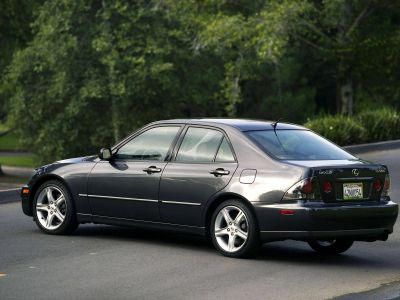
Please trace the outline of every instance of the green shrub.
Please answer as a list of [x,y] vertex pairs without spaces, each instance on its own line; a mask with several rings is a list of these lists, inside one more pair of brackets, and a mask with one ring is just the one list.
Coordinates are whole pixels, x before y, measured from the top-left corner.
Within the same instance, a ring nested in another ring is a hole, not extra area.
[[373,110],[371,109],[363,111],[357,115],[357,117],[360,123],[366,130],[366,142],[372,142],[383,141],[387,140],[400,139],[400,115],[396,110],[391,108],[386,107],[378,110]]
[[33,168],[38,166],[38,164],[34,156],[0,156],[0,165],[12,166],[23,167],[28,167]]
[[363,143],[365,139],[366,130],[360,124],[357,119],[343,116],[341,115],[336,115],[334,116],[327,116],[321,117],[308,121],[304,126],[316,132],[326,138],[334,142],[339,145],[347,145]]
[[10,132],[3,135],[0,135],[0,151],[11,151],[20,150],[18,139],[18,138],[14,133]]

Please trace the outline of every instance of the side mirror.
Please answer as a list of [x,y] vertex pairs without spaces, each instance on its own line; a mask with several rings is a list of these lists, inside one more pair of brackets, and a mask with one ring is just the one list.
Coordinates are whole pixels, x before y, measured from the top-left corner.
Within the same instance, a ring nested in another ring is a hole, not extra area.
[[98,155],[100,159],[105,160],[110,160],[112,156],[112,153],[110,148],[104,148],[100,149],[100,151]]

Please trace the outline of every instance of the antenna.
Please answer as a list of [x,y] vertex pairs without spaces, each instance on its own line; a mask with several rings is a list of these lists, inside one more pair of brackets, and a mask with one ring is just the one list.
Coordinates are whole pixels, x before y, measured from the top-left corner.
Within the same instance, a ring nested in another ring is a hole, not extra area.
[[280,139],[279,138],[278,133],[277,135],[276,129],[278,122],[279,122],[283,119],[281,118],[279,118],[279,119],[270,125],[273,127],[275,135],[284,153],[287,154],[287,152]]
[[273,128],[275,132],[278,122],[279,122],[283,119],[281,118],[279,118],[279,119],[270,125],[273,127]]

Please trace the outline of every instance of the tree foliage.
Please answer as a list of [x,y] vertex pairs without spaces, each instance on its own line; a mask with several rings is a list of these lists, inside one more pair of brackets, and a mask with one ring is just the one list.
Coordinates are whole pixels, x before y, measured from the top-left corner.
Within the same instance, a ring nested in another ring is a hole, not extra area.
[[303,122],[318,111],[350,113],[367,105],[372,107],[381,101],[399,107],[400,5],[391,0],[207,0],[203,1],[147,0],[129,1],[81,0],[54,0],[22,5],[32,18],[20,25],[17,14],[2,12],[9,17],[5,23],[12,28],[23,29],[19,46],[10,48],[11,54],[3,55],[1,62],[5,67],[0,92],[0,99],[8,99],[8,119],[22,138],[24,145],[36,153],[46,162],[62,157],[93,153],[101,146],[110,145],[134,129],[152,120],[185,117],[216,116],[248,117]]

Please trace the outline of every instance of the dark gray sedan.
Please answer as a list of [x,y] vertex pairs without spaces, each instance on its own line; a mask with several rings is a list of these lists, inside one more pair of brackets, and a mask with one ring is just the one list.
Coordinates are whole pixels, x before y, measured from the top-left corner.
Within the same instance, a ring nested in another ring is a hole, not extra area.
[[242,257],[255,253],[261,242],[291,239],[306,241],[316,251],[329,254],[340,253],[350,248],[354,241],[367,241],[386,240],[393,229],[398,213],[398,206],[389,199],[390,178],[387,167],[358,159],[334,144],[305,128],[293,124],[233,119],[201,119],[179,120],[152,122],[111,148],[103,148],[97,156],[93,156],[63,160],[37,169],[27,185],[22,188],[22,207],[25,214],[33,217],[40,229],[49,234],[66,234],[76,229],[79,223],[98,223],[120,225],[132,225],[181,231],[208,236],[218,251],[227,256]]

